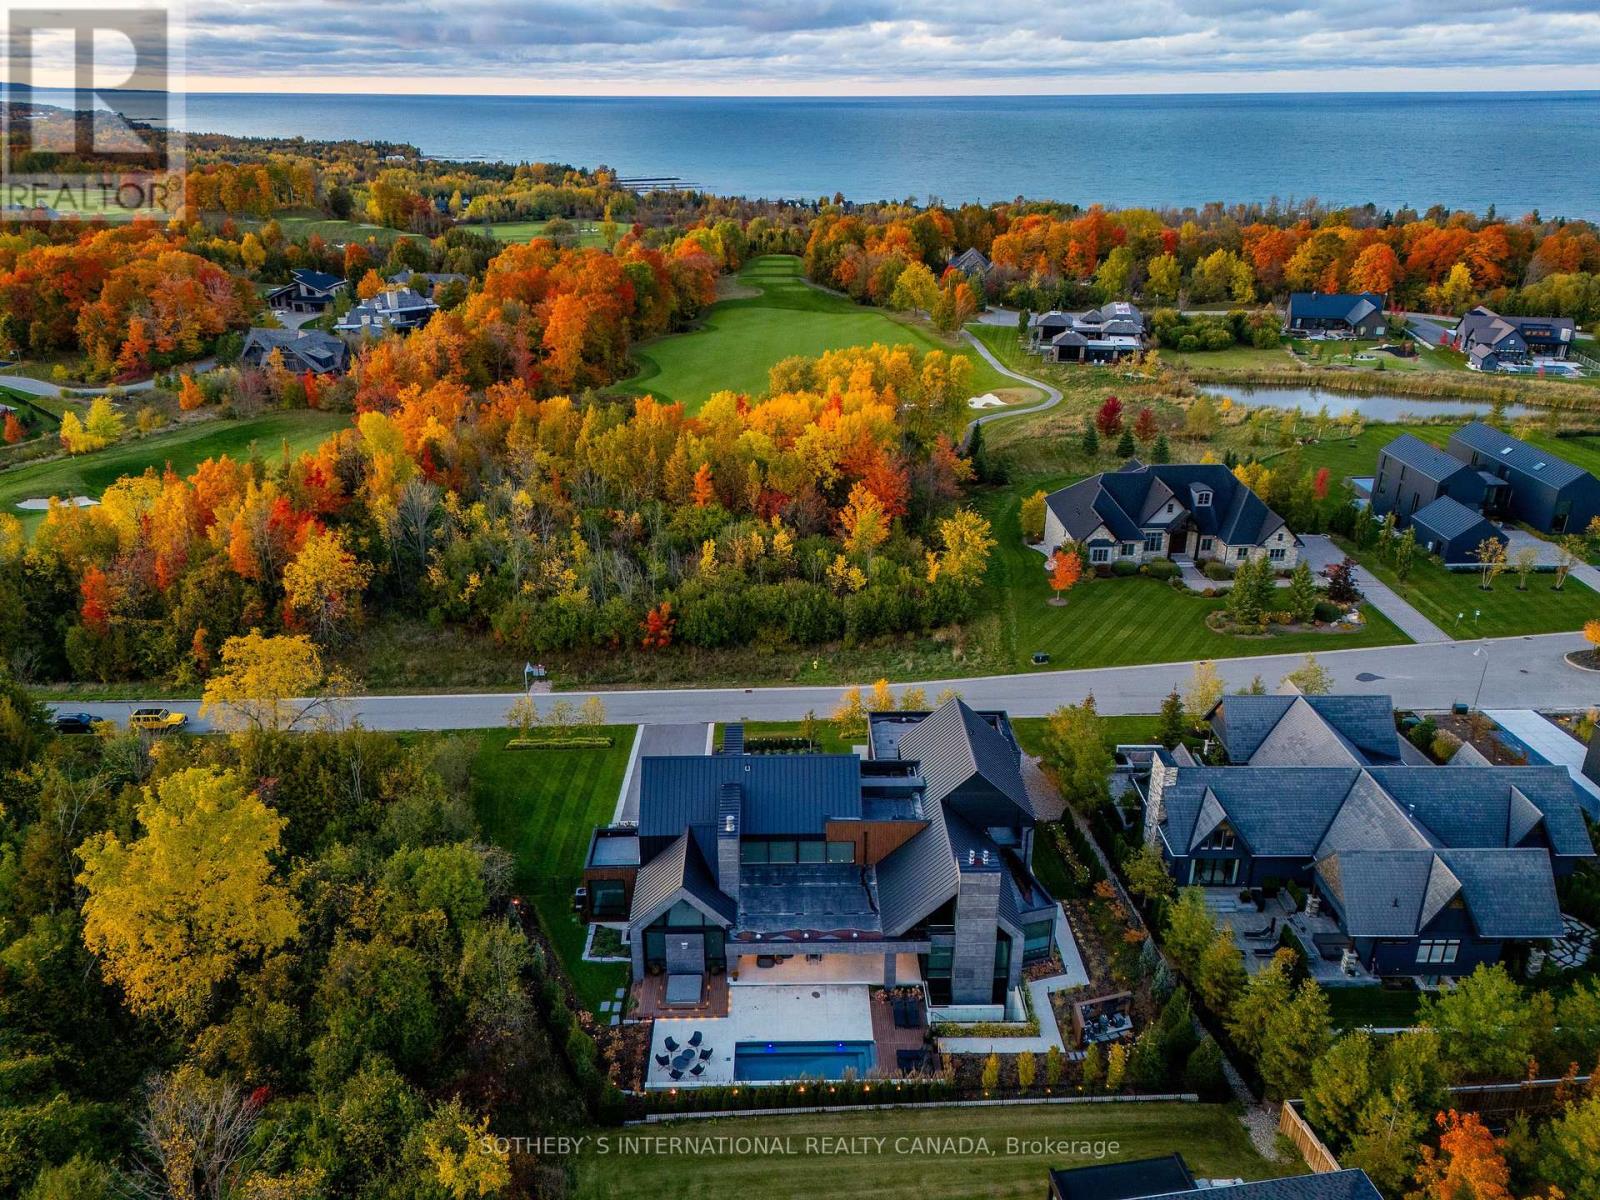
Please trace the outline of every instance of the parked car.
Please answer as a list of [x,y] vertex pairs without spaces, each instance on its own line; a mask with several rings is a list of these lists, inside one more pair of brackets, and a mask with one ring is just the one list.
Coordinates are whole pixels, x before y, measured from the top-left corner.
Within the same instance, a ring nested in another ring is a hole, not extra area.
[[129,717],[129,728],[158,732],[180,729],[186,725],[188,719],[185,713],[171,711],[165,708],[148,707],[136,709]]
[[85,733],[91,733],[96,720],[91,714],[84,712],[65,712],[57,711],[55,715],[55,728],[58,733],[66,734]]

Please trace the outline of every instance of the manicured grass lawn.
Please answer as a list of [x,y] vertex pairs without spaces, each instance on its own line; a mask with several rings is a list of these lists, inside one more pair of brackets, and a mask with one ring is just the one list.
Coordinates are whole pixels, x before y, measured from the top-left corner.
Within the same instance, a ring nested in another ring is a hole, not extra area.
[[[755,396],[767,393],[769,369],[780,360],[797,355],[813,357],[833,349],[877,343],[887,345],[910,344],[920,351],[961,349],[919,327],[894,320],[888,314],[812,288],[802,281],[800,259],[784,256],[764,256],[747,263],[737,279],[741,288],[760,288],[760,294],[718,302],[698,330],[661,338],[634,351],[641,371],[622,385],[625,389],[696,409],[715,391],[732,390]],[[973,394],[1017,386],[966,347],[974,366]]]
[[[836,726],[828,719],[829,712],[817,712],[818,724],[815,735],[816,753],[850,753],[858,740],[841,737]],[[761,737],[798,737],[802,735],[801,723],[797,721],[787,722],[744,722],[746,740]],[[725,725],[718,724],[715,735],[715,743],[720,748],[723,743]],[[928,698],[931,705],[933,696]]]
[[1224,600],[1179,591],[1169,584],[1145,577],[1090,579],[1068,592],[1065,606],[1051,606],[1043,555],[1021,543],[1018,515],[1020,496],[1012,491],[985,505],[998,541],[985,583],[986,601],[1001,610],[1014,670],[1029,670],[1031,654],[1041,651],[1051,655],[1050,668],[1077,668],[1272,654],[1315,652],[1407,642],[1405,635],[1369,606],[1366,626],[1352,634],[1294,633],[1252,638],[1216,633],[1205,624],[1206,615],[1224,605]]
[[1160,355],[1163,362],[1200,369],[1218,369],[1291,371],[1295,366],[1295,361],[1282,346],[1261,349],[1251,346],[1236,345],[1219,350],[1183,352],[1161,348]]
[[[687,1145],[678,1154],[621,1153],[613,1132],[608,1155],[591,1151],[579,1159],[575,1195],[580,1200],[647,1197],[658,1200],[743,1196],[772,1200],[921,1200],[930,1197],[1033,1199],[1045,1193],[1047,1169],[1144,1158],[1181,1151],[1195,1176],[1259,1179],[1304,1169],[1265,1160],[1253,1151],[1243,1127],[1229,1108],[1216,1104],[1115,1104],[918,1109],[683,1122],[631,1131],[669,1137],[763,1139],[760,1152],[735,1153],[739,1146]],[[938,1141],[915,1144],[914,1139],[983,1139],[982,1148]],[[821,1139],[884,1139],[879,1150],[877,1142],[817,1142]],[[1098,1156],[1078,1143],[1106,1143]],[[829,1146],[857,1146],[846,1158]]]
[[292,454],[311,449],[349,421],[348,414],[313,411],[293,411],[234,421],[216,419],[185,422],[176,428],[125,441],[91,454],[23,465],[0,473],[0,510],[19,516],[26,526],[42,519],[42,514],[16,511],[15,504],[23,499],[80,494],[96,497],[119,478],[139,474],[151,466],[160,472],[169,463],[178,474],[187,474],[206,459],[226,454],[238,458],[249,457],[252,447],[268,460],[280,455],[285,440]]
[[1479,572],[1452,572],[1420,556],[1407,582],[1402,585],[1389,566],[1379,561],[1375,551],[1352,552],[1359,562],[1442,629],[1457,639],[1510,636],[1578,630],[1592,617],[1600,616],[1600,596],[1571,576],[1559,592],[1552,587],[1553,576],[1547,572],[1530,574],[1526,591],[1518,591],[1518,578],[1509,570],[1496,579],[1491,591],[1481,589]]
[[[484,232],[504,242],[524,243],[545,235],[546,221],[520,221],[467,226],[479,232]],[[599,248],[605,245],[598,220],[575,220],[571,222],[578,231],[578,246],[588,248]]]
[[[400,230],[385,226],[358,221],[329,218],[311,211],[276,213],[272,219],[276,220],[287,238],[299,240],[308,239],[314,235],[319,236],[326,242],[350,242],[365,243],[371,238],[384,245],[402,236],[411,236]],[[235,224],[243,230],[257,229],[266,222],[256,219],[235,217]],[[220,224],[220,218],[215,218],[215,223]]]
[[473,794],[479,820],[488,839],[515,854],[517,864],[516,887],[533,905],[575,985],[582,1003],[593,1012],[627,982],[627,970],[619,965],[592,964],[582,960],[585,929],[571,909],[572,892],[579,883],[590,834],[596,826],[611,823],[635,735],[634,726],[612,726],[606,730],[615,740],[609,749],[509,751],[504,748],[511,735],[507,730],[485,730],[473,768]]
[[1344,1029],[1365,1026],[1381,1028],[1404,1027],[1414,1025],[1423,993],[1416,990],[1402,990],[1363,986],[1324,988],[1335,1028]]

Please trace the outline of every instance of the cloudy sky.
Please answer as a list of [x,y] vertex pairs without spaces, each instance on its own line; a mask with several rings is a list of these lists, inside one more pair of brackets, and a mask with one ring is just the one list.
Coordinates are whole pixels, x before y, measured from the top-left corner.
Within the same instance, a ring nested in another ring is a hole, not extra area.
[[1594,0],[1121,0],[1096,3],[1029,0],[351,0],[186,0],[189,90],[255,90],[292,86],[317,91],[614,94],[869,94],[1050,93],[1408,89],[1600,89],[1600,5]]

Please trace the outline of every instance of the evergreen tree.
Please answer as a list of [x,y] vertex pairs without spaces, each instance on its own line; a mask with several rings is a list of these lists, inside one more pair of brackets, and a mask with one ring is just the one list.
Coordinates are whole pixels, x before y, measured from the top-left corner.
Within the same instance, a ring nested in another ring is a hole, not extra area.
[[1314,616],[1317,599],[1317,595],[1314,578],[1308,563],[1302,558],[1297,563],[1292,572],[1286,597],[1288,610],[1301,622],[1309,621]]
[[1092,423],[1087,423],[1085,429],[1082,440],[1082,450],[1085,456],[1093,459],[1098,456],[1100,447],[1099,434]]
[[1212,1038],[1206,1036],[1190,1055],[1184,1067],[1183,1083],[1186,1090],[1196,1093],[1203,1099],[1214,1099],[1226,1093],[1227,1085],[1220,1048]]
[[1116,448],[1116,452],[1119,457],[1125,460],[1134,456],[1136,449],[1135,441],[1131,429],[1125,427]]
[[1181,742],[1186,729],[1183,700],[1178,690],[1174,688],[1162,702],[1157,733],[1157,740],[1168,749],[1173,749]]
[[1150,458],[1153,464],[1165,464],[1170,462],[1171,451],[1169,443],[1165,433],[1161,433],[1157,437],[1150,451]]

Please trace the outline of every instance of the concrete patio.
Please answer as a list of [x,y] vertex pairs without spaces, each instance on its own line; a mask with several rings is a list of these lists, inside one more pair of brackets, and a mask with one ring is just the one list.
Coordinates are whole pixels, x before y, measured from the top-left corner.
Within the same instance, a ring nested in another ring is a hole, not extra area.
[[[1240,903],[1237,888],[1205,888],[1204,894],[1207,907],[1219,924],[1230,927],[1235,943],[1243,954],[1246,971],[1255,975],[1272,961],[1283,928],[1289,925],[1305,950],[1311,976],[1320,983],[1331,985],[1376,984],[1379,980],[1358,963],[1353,963],[1353,973],[1345,970],[1339,962],[1322,959],[1316,945],[1315,936],[1343,937],[1337,921],[1325,910],[1314,915],[1303,912],[1289,914],[1282,901],[1288,899],[1288,893],[1280,893],[1280,899],[1266,902],[1265,911],[1257,911],[1254,905]],[[1270,927],[1271,933],[1254,937],[1246,935]]]

